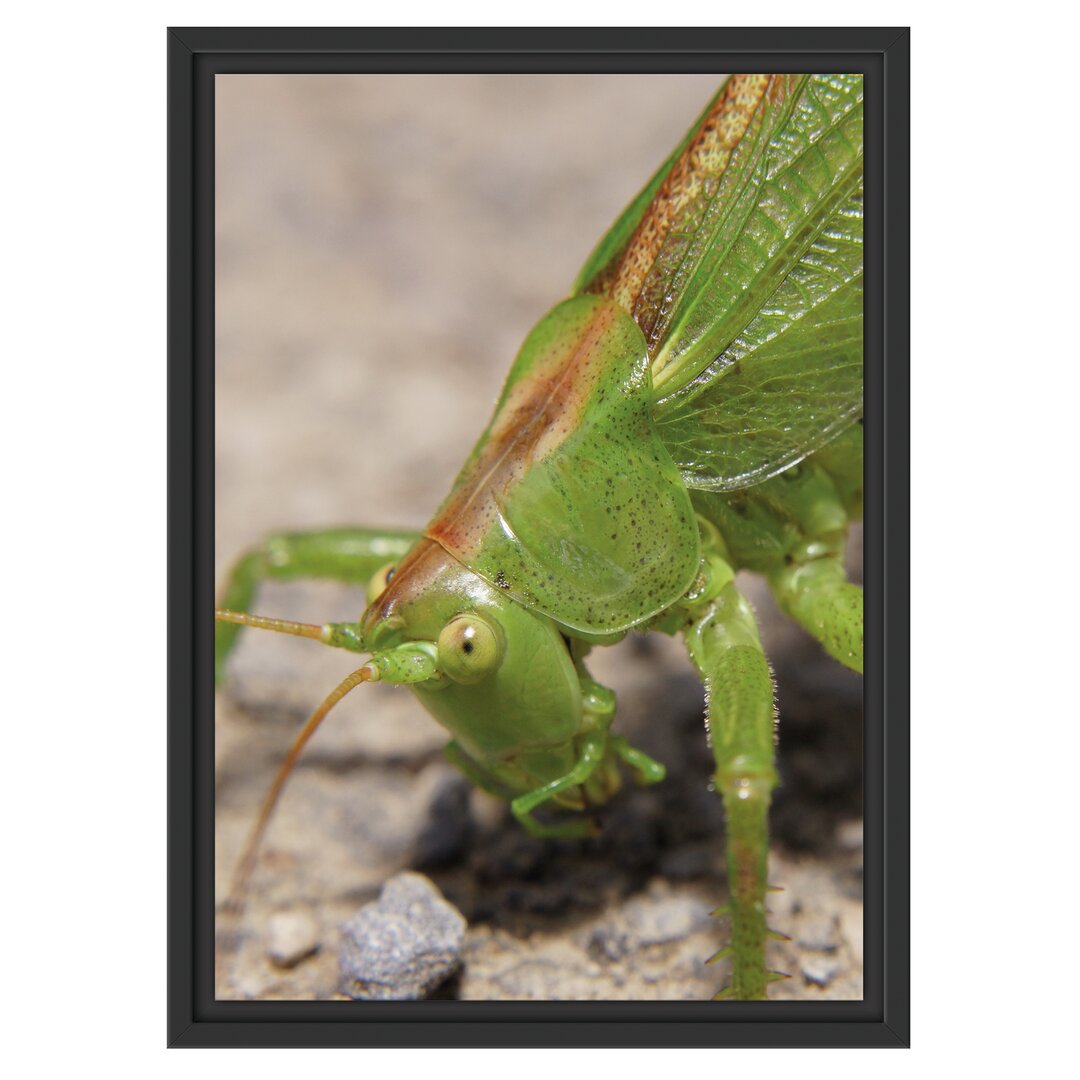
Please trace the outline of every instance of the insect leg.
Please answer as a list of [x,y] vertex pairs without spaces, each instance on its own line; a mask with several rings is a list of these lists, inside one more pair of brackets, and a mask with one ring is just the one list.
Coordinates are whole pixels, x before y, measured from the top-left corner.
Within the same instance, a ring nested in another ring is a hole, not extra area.
[[[468,779],[486,793],[510,802],[513,813],[531,835],[546,838],[578,838],[595,836],[597,829],[591,821],[581,819],[552,825],[541,823],[532,817],[531,811],[545,801],[552,799],[576,785],[586,785],[597,776],[597,766],[606,763],[603,759],[603,743],[599,742],[599,750],[595,749],[591,737],[587,737],[582,757],[568,775],[516,798],[507,786],[471,758],[454,739],[443,749],[444,757]],[[609,735],[611,748],[637,772],[643,783],[655,783],[664,778],[664,767],[630,746],[624,738]]]
[[532,815],[532,811],[542,804],[569,789],[585,782],[604,758],[606,737],[605,732],[593,732],[583,738],[580,758],[570,771],[562,777],[512,800],[511,809],[514,815],[530,834],[536,837],[553,838],[584,838],[596,835],[596,825],[591,820],[583,819],[548,825],[538,821]]
[[780,606],[822,644],[828,653],[846,666],[859,673],[863,672],[863,595],[860,587],[848,581],[841,555],[832,553],[797,562],[770,576],[770,586]]
[[731,946],[721,954],[732,958],[732,983],[721,995],[743,1000],[765,999],[767,983],[774,978],[765,967],[767,863],[768,847],[768,809],[777,778],[774,763],[774,691],[771,673],[760,643],[753,612],[730,578],[713,599],[696,613],[684,633],[690,654],[705,684],[707,697],[707,727],[716,764],[714,782],[724,801],[727,824],[727,865],[730,891]]
[[[291,580],[303,578],[331,579],[349,584],[366,585],[378,569],[403,557],[415,542],[418,534],[401,530],[378,530],[358,528],[335,528],[323,530],[272,535],[243,555],[233,567],[220,598],[219,607],[233,611],[245,612],[250,610],[260,584],[265,580]],[[218,622],[215,640],[215,680],[222,683],[227,657],[235,645],[241,626]]]
[[609,735],[609,741],[613,750],[633,771],[638,783],[644,786],[660,782],[665,778],[666,772],[665,766],[631,745],[625,737],[618,735]]

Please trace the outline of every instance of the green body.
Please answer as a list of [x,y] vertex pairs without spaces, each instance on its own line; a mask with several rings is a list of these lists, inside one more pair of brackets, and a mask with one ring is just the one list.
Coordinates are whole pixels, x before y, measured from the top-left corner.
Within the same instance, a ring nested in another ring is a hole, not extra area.
[[[706,686],[716,786],[727,808],[731,941],[732,981],[724,995],[748,1000],[765,996],[767,813],[775,776],[773,683],[752,612],[733,584],[740,568],[765,574],[780,605],[846,666],[862,669],[862,592],[845,579],[842,558],[848,523],[862,514],[861,247],[861,82],[857,76],[735,76],[724,85],[699,122],[587,261],[571,296],[539,321],[518,354],[492,418],[447,497],[422,535],[346,530],[272,538],[240,563],[223,597],[224,608],[246,611],[261,578],[309,575],[371,582],[371,603],[359,622],[324,627],[322,640],[373,656],[369,663],[382,681],[408,683],[430,714],[451,733],[448,757],[480,786],[508,798],[521,824],[538,836],[585,837],[595,827],[588,817],[566,813],[602,803],[617,791],[624,765],[641,783],[662,780],[663,768],[611,732],[614,696],[591,680],[583,664],[589,649],[636,629],[681,634]],[[218,639],[219,674],[239,627],[223,626]]]

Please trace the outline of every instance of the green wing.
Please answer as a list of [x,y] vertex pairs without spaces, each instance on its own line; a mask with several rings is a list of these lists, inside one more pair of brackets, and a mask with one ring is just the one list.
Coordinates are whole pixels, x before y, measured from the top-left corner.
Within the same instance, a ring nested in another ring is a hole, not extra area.
[[645,336],[651,363],[658,430],[688,486],[714,490],[738,489],[773,476],[847,429],[862,413],[862,257],[863,89],[860,75],[731,76],[689,135],[596,249],[576,283],[575,291],[607,294],[632,312]]

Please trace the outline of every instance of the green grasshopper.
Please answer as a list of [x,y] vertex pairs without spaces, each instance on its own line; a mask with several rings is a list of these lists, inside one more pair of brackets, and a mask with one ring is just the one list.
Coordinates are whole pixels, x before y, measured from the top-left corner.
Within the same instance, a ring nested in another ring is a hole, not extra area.
[[[517,355],[489,425],[423,533],[347,528],[271,537],[239,561],[222,593],[216,648],[218,680],[243,625],[309,637],[369,657],[320,704],[297,739],[268,797],[239,876],[247,871],[288,769],[332,705],[363,681],[407,685],[452,737],[445,754],[476,785],[507,800],[520,824],[536,837],[587,838],[597,826],[579,813],[612,798],[626,769],[642,784],[661,781],[665,769],[612,730],[615,699],[584,667],[591,647],[615,643],[633,628],[681,636],[706,687],[708,733],[726,814],[731,933],[732,982],[717,997],[761,1000],[772,977],[765,963],[768,807],[776,782],[774,689],[752,611],[735,586],[735,571],[749,569],[765,576],[780,606],[844,665],[862,671],[862,596],[844,573],[842,558],[848,524],[862,514],[862,84],[860,76],[739,75],[728,78],[687,135],[591,254],[567,298],[537,324]],[[247,615],[261,581],[309,576],[368,584],[369,606],[356,622],[311,625]]]

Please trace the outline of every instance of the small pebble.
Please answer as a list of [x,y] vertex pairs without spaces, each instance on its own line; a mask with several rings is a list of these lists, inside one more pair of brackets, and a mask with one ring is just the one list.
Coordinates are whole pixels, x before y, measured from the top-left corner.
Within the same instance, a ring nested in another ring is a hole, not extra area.
[[800,968],[802,974],[808,982],[821,987],[827,987],[840,971],[840,962],[836,959],[825,956],[806,957],[801,961]]
[[608,925],[595,928],[588,939],[586,947],[590,955],[602,960],[616,962],[631,954],[634,950],[633,944],[627,934]]
[[626,905],[625,914],[630,936],[642,947],[684,939],[708,922],[708,909],[704,903],[687,897],[667,896],[662,898],[643,897],[634,899]]
[[466,921],[462,914],[446,900],[432,882],[421,874],[409,872],[397,875],[386,883],[378,900],[364,906],[342,928],[342,943],[339,957],[341,990],[348,996],[358,1000],[418,1000],[427,996],[460,968]]
[[292,968],[317,951],[320,945],[318,924],[309,913],[303,911],[278,912],[269,919],[267,954],[275,965],[282,968]]

